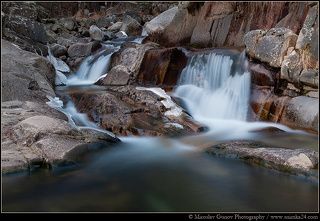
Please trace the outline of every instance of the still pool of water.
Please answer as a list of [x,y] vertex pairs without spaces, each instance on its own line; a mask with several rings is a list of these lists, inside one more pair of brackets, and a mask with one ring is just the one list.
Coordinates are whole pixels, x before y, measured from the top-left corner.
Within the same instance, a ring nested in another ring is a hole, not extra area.
[[45,170],[38,170],[31,174],[7,175],[3,177],[2,189],[3,197],[3,211],[96,211],[125,211],[134,212],[139,211],[172,212],[183,211],[187,212],[194,211],[213,212],[234,211],[269,211],[294,212],[317,211],[318,205],[318,183],[309,181],[304,178],[292,176],[267,169],[248,165],[239,160],[220,158],[208,155],[178,141],[173,139],[155,138],[127,138],[123,143],[77,159],[77,164],[72,167],[55,168],[51,171]]

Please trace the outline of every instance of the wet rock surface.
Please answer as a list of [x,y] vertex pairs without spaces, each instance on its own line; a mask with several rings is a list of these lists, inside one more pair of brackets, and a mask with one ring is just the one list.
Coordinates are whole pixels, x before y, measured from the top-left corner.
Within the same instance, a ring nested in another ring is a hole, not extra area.
[[275,148],[261,143],[246,141],[235,141],[237,142],[232,142],[216,145],[207,149],[207,152],[216,156],[225,157],[238,158],[248,163],[253,165],[257,165],[280,171],[297,175],[298,174],[309,176],[316,178],[316,169],[318,169],[318,154],[316,151],[309,149],[297,149]]
[[[171,136],[192,134],[200,131],[202,126],[192,122],[187,114],[183,113],[179,116],[175,117],[171,117],[165,116],[165,112],[169,110],[162,103],[163,98],[150,91],[137,90],[136,86],[129,85],[127,86],[109,87],[106,92],[81,94],[80,92],[75,92],[70,94],[80,112],[87,113],[89,118],[103,128],[107,130],[111,131],[117,135],[125,136],[132,135],[143,135],[158,136],[167,135]],[[170,123],[180,124],[183,127],[170,126]]]

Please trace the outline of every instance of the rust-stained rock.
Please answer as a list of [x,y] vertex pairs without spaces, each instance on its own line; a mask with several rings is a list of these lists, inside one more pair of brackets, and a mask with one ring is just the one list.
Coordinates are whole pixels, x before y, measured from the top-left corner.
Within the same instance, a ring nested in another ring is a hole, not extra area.
[[145,83],[149,84],[167,86],[171,86],[171,87],[175,86],[179,78],[180,74],[182,70],[186,65],[188,59],[182,51],[177,48],[168,48],[164,49],[152,49],[147,51],[145,55],[139,71],[138,79],[140,83]]

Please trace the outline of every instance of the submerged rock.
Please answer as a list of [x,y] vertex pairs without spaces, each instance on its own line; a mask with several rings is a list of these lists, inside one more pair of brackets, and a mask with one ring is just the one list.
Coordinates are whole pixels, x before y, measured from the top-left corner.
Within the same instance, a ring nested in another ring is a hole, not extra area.
[[223,157],[227,157],[238,158],[250,164],[257,165],[277,170],[294,174],[301,174],[309,176],[309,175],[314,176],[312,169],[318,169],[319,158],[317,152],[309,149],[290,149],[270,147],[270,146],[261,143],[246,141],[235,141],[237,142],[232,142],[221,144],[216,145],[212,147],[208,148],[207,152],[215,155]]

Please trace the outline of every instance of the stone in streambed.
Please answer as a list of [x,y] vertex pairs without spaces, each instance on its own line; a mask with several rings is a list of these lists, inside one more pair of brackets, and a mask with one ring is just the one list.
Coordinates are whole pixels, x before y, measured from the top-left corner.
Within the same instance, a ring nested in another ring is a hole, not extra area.
[[101,83],[98,84],[101,85],[105,85],[103,86],[110,85],[114,85],[118,86],[123,85],[127,85],[129,81],[130,77],[130,75],[129,71],[126,66],[121,65],[117,65],[110,70],[107,75],[104,79],[102,79]]
[[119,31],[123,24],[123,22],[116,22],[116,23],[110,26],[110,28],[109,26],[107,30],[115,33]]
[[141,34],[142,28],[142,27],[139,22],[130,16],[129,15],[125,15],[124,18],[123,23],[120,29],[120,31],[124,31],[126,33],[131,36],[137,36]]
[[234,142],[230,142],[216,145],[207,149],[207,152],[218,156],[238,158],[243,160],[251,164],[265,167],[281,171],[295,174],[299,174],[310,175],[312,169],[315,169],[317,166],[319,161],[317,152],[310,149],[297,149],[275,148],[261,143],[246,141],[238,141]]
[[63,56],[67,54],[67,48],[64,46],[57,44],[56,45],[55,43],[51,45],[50,48],[51,51],[54,56],[57,57]]
[[78,57],[84,57],[89,55],[96,50],[101,47],[101,44],[97,41],[93,41],[95,42],[85,43],[80,43],[72,44],[68,49],[68,53],[69,57],[73,57],[71,58]]
[[[2,101],[17,100],[24,100],[35,101],[35,100],[43,102],[46,98],[46,95],[54,96],[54,90],[53,90],[55,78],[55,72],[53,67],[48,60],[43,57],[30,52],[24,51],[15,45],[5,40],[2,40],[1,56],[2,82]],[[30,84],[37,85],[36,87],[30,87]],[[31,90],[36,88],[38,90]]]
[[98,41],[102,41],[104,37],[104,33],[97,27],[98,26],[92,25],[89,30],[90,36],[93,40]]

